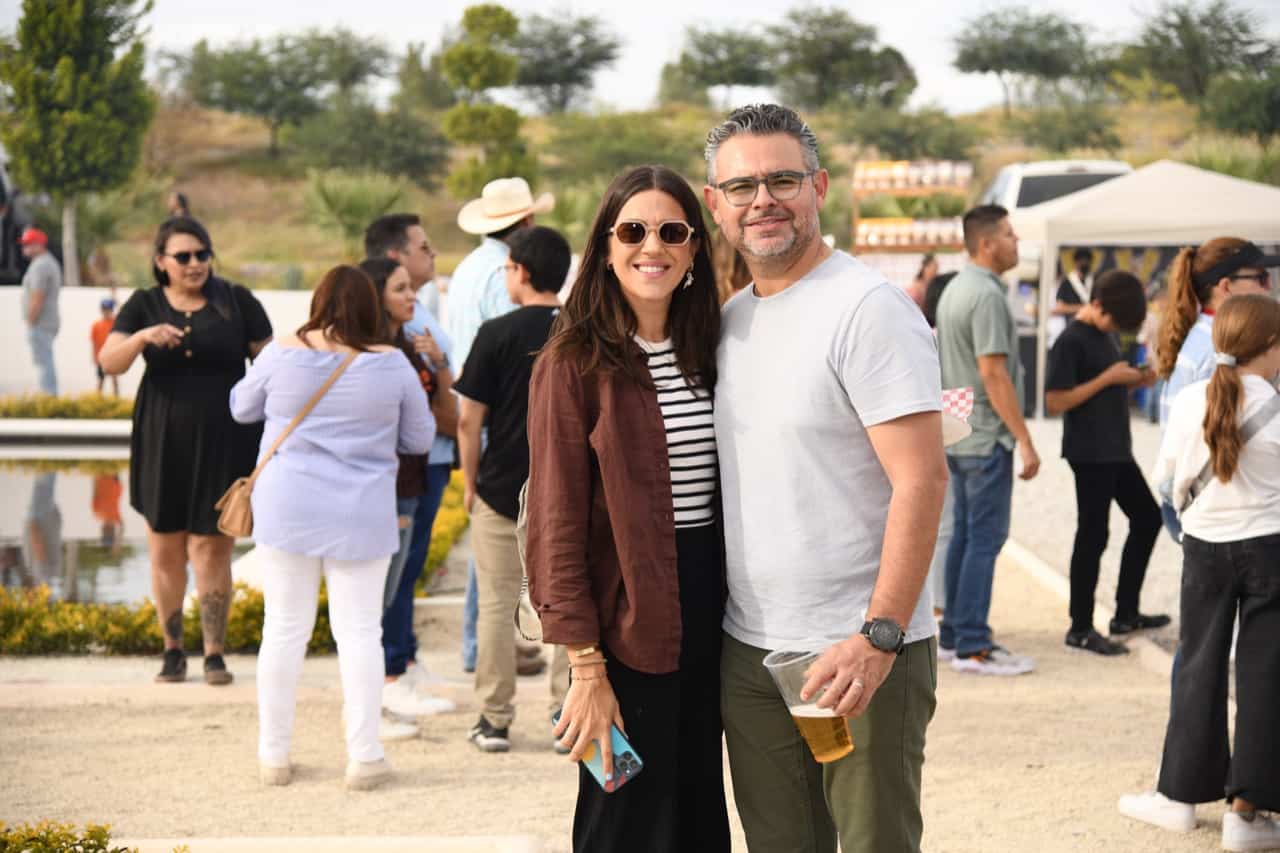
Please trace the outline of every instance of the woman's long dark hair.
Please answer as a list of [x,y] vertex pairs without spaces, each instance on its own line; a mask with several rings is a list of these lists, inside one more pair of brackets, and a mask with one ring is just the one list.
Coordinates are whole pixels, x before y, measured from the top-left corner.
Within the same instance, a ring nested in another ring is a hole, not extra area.
[[1180,250],[1171,265],[1168,275],[1168,298],[1158,335],[1156,371],[1161,378],[1168,379],[1175,367],[1178,355],[1185,340],[1204,308],[1208,306],[1218,281],[1210,282],[1197,286],[1194,281],[1194,275],[1204,273],[1234,254],[1247,244],[1242,238],[1220,237],[1208,241],[1198,247],[1186,247]]
[[416,370],[426,369],[425,363],[409,342],[402,324],[393,335],[389,334],[390,322],[384,307],[384,297],[387,283],[390,277],[401,265],[399,261],[385,257],[371,257],[360,262],[359,269],[369,276],[375,287],[380,307],[383,313],[385,325],[384,330],[387,334],[386,342],[397,347],[404,353]]
[[323,278],[313,294],[309,318],[296,332],[299,339],[309,347],[306,335],[308,331],[319,331],[333,341],[360,351],[368,351],[372,346],[387,343],[386,323],[380,298],[371,279],[361,269],[347,265],[340,265],[330,270]]
[[638,321],[624,295],[615,273],[608,267],[610,230],[626,202],[641,191],[658,190],[670,196],[681,206],[687,222],[692,225],[697,245],[693,259],[693,281],[689,288],[679,284],[673,293],[666,324],[678,365],[690,385],[713,390],[716,377],[715,354],[719,336],[720,312],[715,277],[709,251],[709,238],[698,199],[683,177],[664,166],[637,167],[615,178],[606,191],[589,232],[579,271],[567,302],[556,321],[545,352],[571,358],[584,374],[597,370],[618,371],[641,384],[652,385],[643,361],[635,359]]

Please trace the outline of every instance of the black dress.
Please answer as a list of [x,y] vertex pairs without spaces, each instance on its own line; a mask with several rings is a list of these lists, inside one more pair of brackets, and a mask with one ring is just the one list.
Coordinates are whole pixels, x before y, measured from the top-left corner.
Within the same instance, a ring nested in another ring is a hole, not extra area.
[[130,334],[159,323],[170,323],[185,332],[181,345],[170,349],[147,345],[143,351],[146,368],[135,402],[131,440],[130,504],[145,517],[153,532],[162,533],[185,531],[197,534],[218,534],[215,504],[235,478],[247,475],[255,466],[263,425],[238,425],[230,416],[229,391],[244,374],[249,343],[270,338],[273,329],[261,304],[247,288],[212,277],[204,285],[205,307],[193,312],[176,311],[168,302],[161,287],[135,291],[118,314],[112,331]]

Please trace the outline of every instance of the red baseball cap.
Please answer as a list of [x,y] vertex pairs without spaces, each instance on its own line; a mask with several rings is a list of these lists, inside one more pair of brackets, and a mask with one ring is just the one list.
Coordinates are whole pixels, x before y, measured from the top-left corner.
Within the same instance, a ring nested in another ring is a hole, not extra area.
[[27,227],[22,233],[19,242],[23,246],[35,243],[47,246],[48,242],[48,236],[40,229],[33,227]]

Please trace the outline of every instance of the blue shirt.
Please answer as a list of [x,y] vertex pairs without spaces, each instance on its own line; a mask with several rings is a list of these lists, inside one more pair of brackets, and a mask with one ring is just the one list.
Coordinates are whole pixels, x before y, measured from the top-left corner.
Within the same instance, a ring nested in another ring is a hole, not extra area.
[[451,356],[459,374],[466,361],[479,328],[485,322],[515,310],[517,306],[511,302],[506,290],[504,266],[509,256],[509,247],[502,241],[486,236],[478,247],[466,256],[455,270],[450,282],[448,294],[448,323],[454,351]]
[[1178,353],[1174,368],[1164,386],[1159,403],[1159,417],[1162,433],[1166,425],[1177,394],[1188,385],[1209,378],[1215,369],[1212,335],[1213,315],[1202,313],[1187,335]]
[[[409,336],[420,336],[425,331],[430,333],[456,372],[460,371],[461,364],[454,361],[451,338],[445,331],[430,308],[419,300],[415,300],[414,313],[413,317],[404,327],[405,334]],[[428,465],[453,465],[455,440],[437,433],[429,455]],[[419,292],[420,297],[428,288],[424,286]]]
[[[435,424],[419,379],[403,352],[362,353],[290,435],[261,473],[253,492],[254,540],[290,553],[346,560],[371,560],[389,557],[399,548],[395,484],[398,461],[396,453],[426,454],[435,436]],[[346,356],[342,353],[287,347],[271,342],[230,392],[231,415],[241,424],[266,420],[259,459]]]

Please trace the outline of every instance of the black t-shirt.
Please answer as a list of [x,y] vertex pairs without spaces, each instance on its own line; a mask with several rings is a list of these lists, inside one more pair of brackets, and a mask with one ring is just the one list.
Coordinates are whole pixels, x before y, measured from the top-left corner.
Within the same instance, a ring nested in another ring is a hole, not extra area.
[[458,393],[489,408],[486,414],[487,443],[480,460],[476,488],[477,495],[496,511],[513,520],[518,516],[518,493],[528,476],[529,454],[527,435],[528,393],[533,363],[538,352],[546,343],[553,322],[560,308],[548,306],[528,306],[486,322],[479,329],[460,376],[453,386]]
[[1075,288],[1067,277],[1063,277],[1060,281],[1056,296],[1057,301],[1067,304],[1080,305],[1084,302]]
[[[1072,462],[1089,463],[1120,462],[1132,460],[1128,387],[1113,384],[1064,414],[1062,456]],[[1114,337],[1087,323],[1077,320],[1071,322],[1058,338],[1049,354],[1046,384],[1046,390],[1068,390],[1091,380],[1122,358]]]

